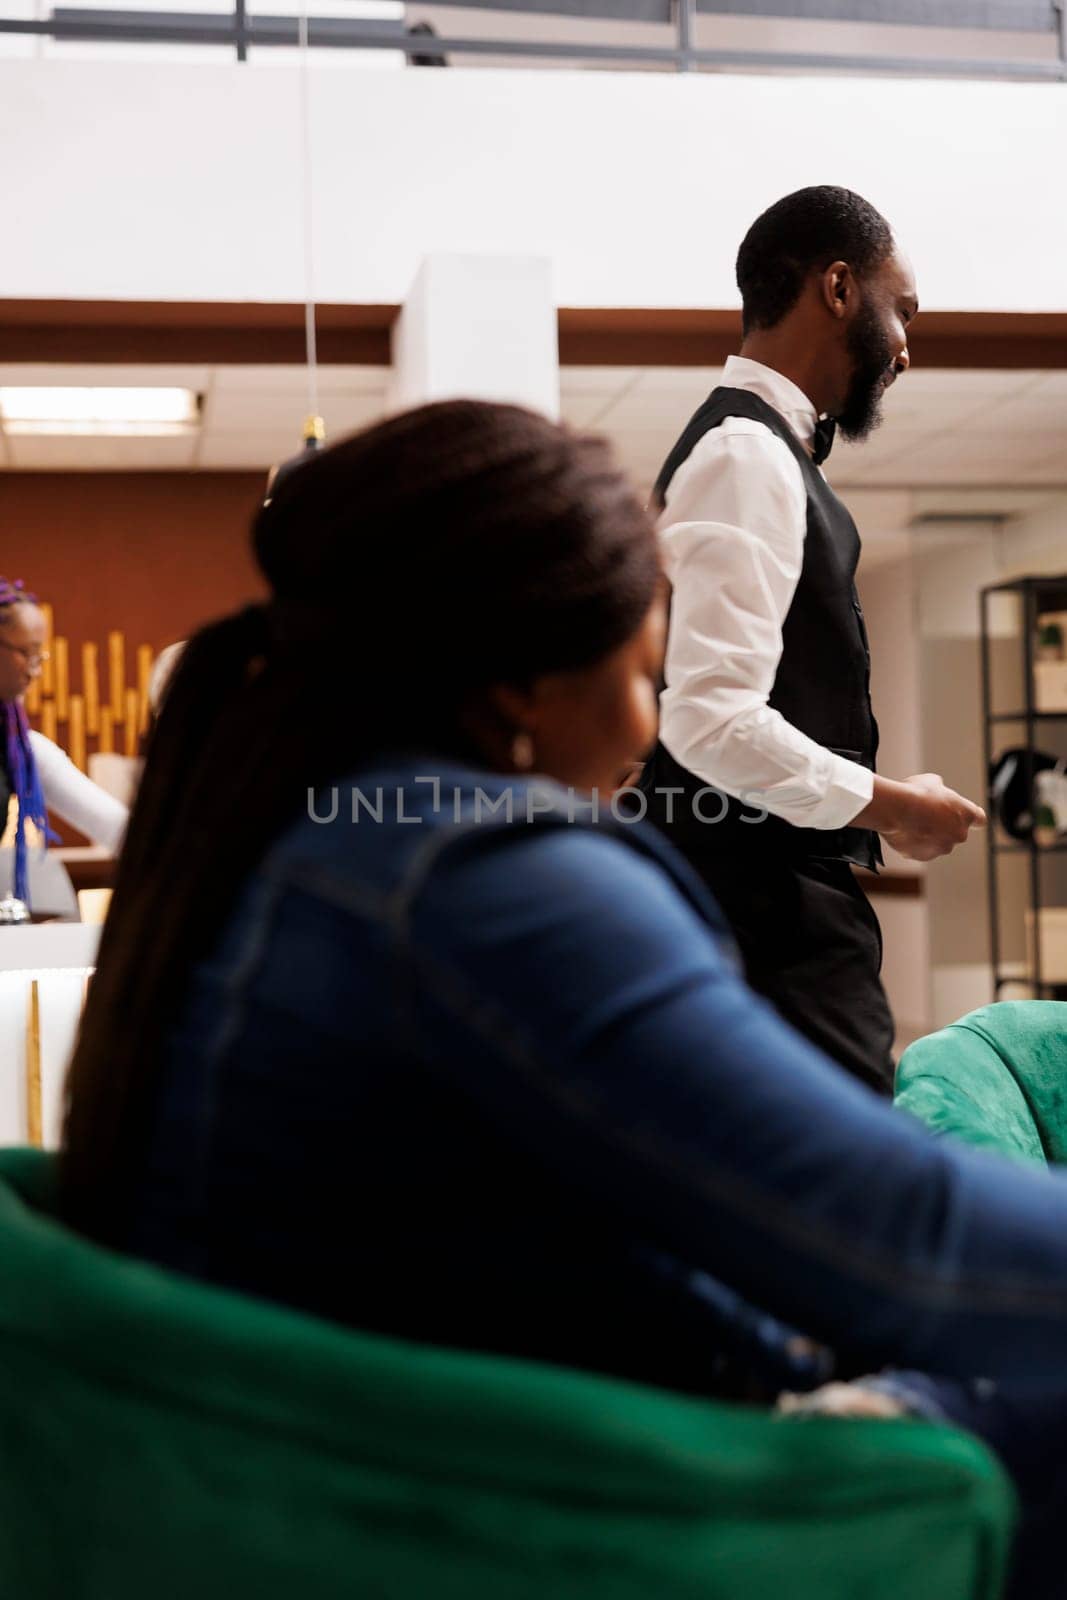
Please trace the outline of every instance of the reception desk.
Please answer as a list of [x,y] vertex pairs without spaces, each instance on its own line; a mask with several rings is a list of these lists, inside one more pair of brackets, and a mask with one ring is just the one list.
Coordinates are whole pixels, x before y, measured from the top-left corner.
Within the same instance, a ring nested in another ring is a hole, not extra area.
[[79,923],[51,922],[28,926],[0,927],[0,972],[36,970],[59,968],[93,968],[95,962],[101,927]]
[[55,922],[29,926],[0,927],[0,1145],[32,1143],[55,1149],[60,1139],[64,1083],[91,974],[95,964],[100,928],[89,924]]

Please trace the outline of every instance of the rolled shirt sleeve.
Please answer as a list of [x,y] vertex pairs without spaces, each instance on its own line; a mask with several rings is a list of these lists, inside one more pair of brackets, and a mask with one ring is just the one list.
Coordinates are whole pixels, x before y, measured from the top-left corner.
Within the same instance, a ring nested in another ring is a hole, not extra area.
[[704,436],[674,478],[658,528],[664,565],[673,590],[660,735],[671,756],[699,778],[727,794],[761,806],[794,826],[832,830],[851,823],[873,797],[873,774],[863,766],[835,754],[798,730],[768,704],[783,650],[782,631],[802,569],[806,528],[806,494],[801,470],[785,443],[758,422],[734,417]]

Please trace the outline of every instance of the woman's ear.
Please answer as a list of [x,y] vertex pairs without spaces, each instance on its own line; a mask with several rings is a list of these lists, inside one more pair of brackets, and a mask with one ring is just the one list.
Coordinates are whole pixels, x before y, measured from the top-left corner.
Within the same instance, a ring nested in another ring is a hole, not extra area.
[[540,719],[539,697],[535,685],[527,687],[509,684],[493,686],[468,707],[464,716],[464,723],[480,749],[494,767],[502,770],[523,769],[532,763],[525,758],[526,751],[534,751],[536,734]]
[[514,732],[534,732],[539,721],[540,701],[536,684],[525,685],[499,684],[489,690],[490,703],[504,725]]

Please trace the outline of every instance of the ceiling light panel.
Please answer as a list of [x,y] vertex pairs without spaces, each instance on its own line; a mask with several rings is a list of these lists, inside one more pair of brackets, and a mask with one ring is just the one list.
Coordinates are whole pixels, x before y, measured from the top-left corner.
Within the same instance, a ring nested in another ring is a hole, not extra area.
[[9,436],[22,434],[142,436],[171,436],[195,429],[200,420],[200,397],[191,388],[163,386],[127,387],[0,386],[0,426]]

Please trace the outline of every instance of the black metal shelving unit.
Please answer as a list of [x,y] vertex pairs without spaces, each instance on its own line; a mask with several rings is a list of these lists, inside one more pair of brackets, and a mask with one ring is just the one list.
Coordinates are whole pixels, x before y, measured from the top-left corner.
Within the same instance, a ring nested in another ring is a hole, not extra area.
[[[1035,704],[1035,646],[1039,614],[1052,611],[1067,611],[1067,574],[1026,577],[986,587],[981,594],[981,659],[985,769],[988,783],[994,761],[1002,749],[1016,744],[1024,750],[1023,765],[1027,791],[1033,796],[1037,729],[1061,726],[1067,736],[1067,711],[1040,711]],[[998,837],[998,822],[990,809],[987,843],[991,956],[996,999],[1007,985],[1024,983],[1037,997],[1067,999],[1067,982],[1047,981],[1043,977],[1040,912],[1046,904],[1043,893],[1042,860],[1067,853],[1067,841],[1047,846],[1038,845],[1032,829],[1027,843]],[[999,863],[1011,855],[1028,857],[1028,911],[1032,913],[1032,970],[1024,975],[1006,970],[1003,957]],[[1014,595],[1018,604],[1023,702],[1022,709],[995,710],[992,611],[996,596]],[[1022,738],[997,737],[1012,724],[1021,729]]]

